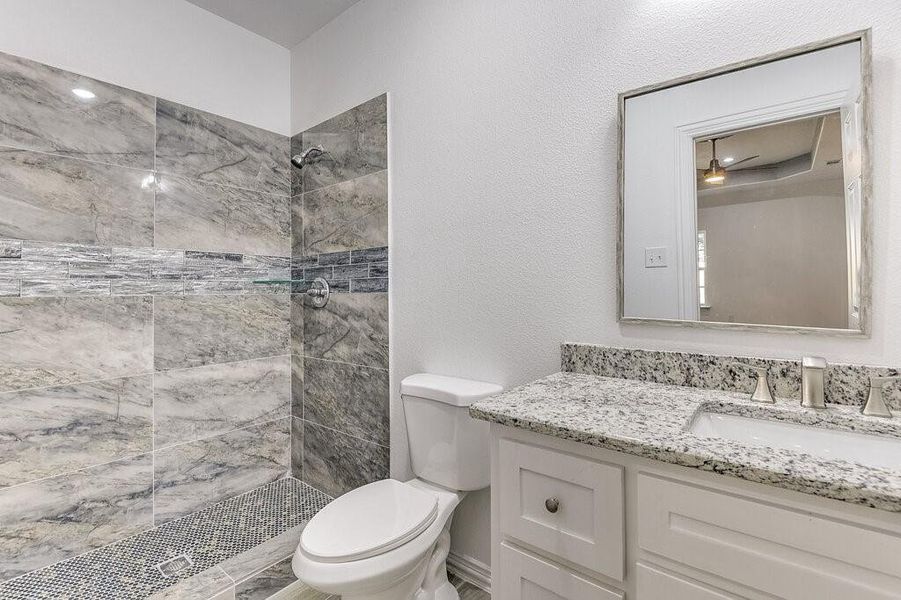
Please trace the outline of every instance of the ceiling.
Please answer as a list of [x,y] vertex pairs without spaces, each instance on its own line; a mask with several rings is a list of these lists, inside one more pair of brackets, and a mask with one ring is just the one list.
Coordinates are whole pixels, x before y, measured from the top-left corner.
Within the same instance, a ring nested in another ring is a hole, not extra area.
[[[825,160],[841,159],[841,147],[840,119],[837,112],[827,115],[822,138],[818,137],[821,117],[817,116],[763,126],[734,133],[717,141],[717,156],[727,168],[729,163],[723,160],[728,156],[738,161],[759,154],[757,159],[746,161],[739,168],[751,168],[784,161],[813,152]],[[711,145],[709,141],[699,141],[696,145],[697,153],[696,157],[698,168],[706,168],[711,158]]]
[[287,48],[292,48],[339,15],[360,0],[188,0],[189,2]]

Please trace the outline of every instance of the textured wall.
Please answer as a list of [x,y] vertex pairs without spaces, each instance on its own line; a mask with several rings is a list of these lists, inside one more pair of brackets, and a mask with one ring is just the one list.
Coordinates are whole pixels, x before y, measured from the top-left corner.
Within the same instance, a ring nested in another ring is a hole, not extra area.
[[[161,99],[12,56],[0,55],[0,290],[0,580],[13,576],[138,532],[286,475],[290,465],[290,299],[287,286],[257,286],[255,280],[290,276],[290,186],[287,137]],[[82,100],[71,92],[77,87],[91,91],[96,97]]]
[[[752,0],[730,2],[670,0],[495,0],[363,0],[292,51],[292,131],[297,132],[385,90],[390,93],[392,281],[392,381],[422,370],[494,381],[509,387],[560,369],[559,342],[566,340],[649,348],[788,357],[812,353],[837,361],[896,365],[901,363],[901,247],[901,215],[894,200],[901,185],[901,131],[901,82],[896,69],[901,56],[901,5],[894,0],[855,0],[847,2]],[[874,57],[875,243],[874,334],[870,340],[622,326],[616,321],[617,92],[867,27],[873,27]],[[461,507],[453,548],[488,562],[487,494],[480,494],[478,507]],[[392,472],[398,478],[410,474],[398,390],[393,389]]]
[[[295,284],[292,296],[293,402],[293,449],[292,468],[296,477],[334,496],[389,475],[388,249],[387,97],[383,94],[292,137],[292,153],[297,154],[320,145],[326,152],[300,170],[295,168],[292,189],[293,279],[304,283]],[[324,308],[314,308],[302,293],[316,276],[326,278],[335,292]]]

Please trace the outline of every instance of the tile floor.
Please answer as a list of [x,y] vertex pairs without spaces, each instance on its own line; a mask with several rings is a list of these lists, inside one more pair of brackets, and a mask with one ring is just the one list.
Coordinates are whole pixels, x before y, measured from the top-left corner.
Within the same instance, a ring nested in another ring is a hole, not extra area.
[[[290,557],[306,522],[331,500],[329,496],[293,478],[285,478],[124,540],[0,583],[0,598],[7,600],[200,600],[205,599],[264,600],[275,597],[296,600],[340,600],[298,582],[291,570]],[[490,594],[452,574],[449,578],[459,592],[461,600],[490,600]],[[167,577],[163,574],[169,561],[183,564]]]

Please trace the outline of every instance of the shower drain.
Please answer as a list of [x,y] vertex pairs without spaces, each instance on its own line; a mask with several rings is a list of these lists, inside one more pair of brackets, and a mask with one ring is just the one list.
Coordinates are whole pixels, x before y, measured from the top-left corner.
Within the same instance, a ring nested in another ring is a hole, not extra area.
[[187,554],[183,554],[174,558],[157,564],[156,567],[165,578],[170,578],[185,570],[193,566],[193,562]]

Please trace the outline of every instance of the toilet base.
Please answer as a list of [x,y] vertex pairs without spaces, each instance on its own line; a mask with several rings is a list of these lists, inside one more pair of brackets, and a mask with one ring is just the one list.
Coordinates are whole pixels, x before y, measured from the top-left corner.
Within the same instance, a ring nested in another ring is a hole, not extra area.
[[408,575],[389,589],[375,593],[353,594],[342,594],[342,600],[459,600],[459,594],[447,578],[446,560],[450,547],[450,521],[449,519],[428,558],[420,564]]

